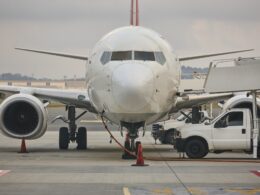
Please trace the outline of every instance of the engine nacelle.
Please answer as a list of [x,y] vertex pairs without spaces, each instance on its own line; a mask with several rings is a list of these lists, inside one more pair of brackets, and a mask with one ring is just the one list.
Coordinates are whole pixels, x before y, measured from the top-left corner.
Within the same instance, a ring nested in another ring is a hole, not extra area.
[[[223,110],[225,110],[233,108],[247,108],[251,110],[252,112],[252,103],[253,101],[251,96],[241,95],[237,95],[233,97],[228,100],[223,106]],[[260,101],[258,98],[257,100],[257,107],[258,107],[257,112],[258,118],[260,115]]]
[[45,132],[47,128],[47,111],[43,103],[37,98],[31,95],[25,94],[17,94],[11,96],[4,100],[0,106],[0,128],[5,135],[9,137],[21,139],[21,138],[30,139],[36,139],[42,136]]

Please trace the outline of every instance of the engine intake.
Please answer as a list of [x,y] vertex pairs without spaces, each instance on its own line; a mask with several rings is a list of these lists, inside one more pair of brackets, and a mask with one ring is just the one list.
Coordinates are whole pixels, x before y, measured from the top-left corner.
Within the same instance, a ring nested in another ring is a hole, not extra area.
[[47,112],[42,102],[34,96],[25,94],[16,94],[18,95],[13,95],[9,97],[1,104],[0,109],[0,127],[4,134],[10,137],[16,138],[35,139],[41,137],[45,133],[47,126]]

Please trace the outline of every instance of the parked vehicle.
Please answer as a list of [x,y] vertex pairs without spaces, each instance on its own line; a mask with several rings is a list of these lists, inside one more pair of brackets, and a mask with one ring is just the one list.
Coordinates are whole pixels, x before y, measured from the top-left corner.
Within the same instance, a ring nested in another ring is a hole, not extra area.
[[[179,128],[178,129],[175,134],[176,142],[175,146],[178,152],[185,152],[189,158],[202,158],[206,156],[209,152],[221,153],[227,151],[240,150],[248,153],[252,153],[253,147],[253,124],[251,112],[249,109],[242,108],[240,109],[231,109],[224,112],[210,122],[205,123],[201,124],[190,125],[186,125]],[[260,156],[259,147],[258,152],[258,157]]]
[[[175,142],[174,137],[175,131],[176,129],[181,127],[192,122],[192,111],[185,111],[187,112],[182,112],[178,117],[172,118],[169,120],[168,120],[154,124],[152,126],[152,135],[156,142],[157,138],[163,144],[172,144],[172,146]],[[207,111],[199,111],[200,117],[199,123],[205,122],[205,121],[209,119],[209,117]]]

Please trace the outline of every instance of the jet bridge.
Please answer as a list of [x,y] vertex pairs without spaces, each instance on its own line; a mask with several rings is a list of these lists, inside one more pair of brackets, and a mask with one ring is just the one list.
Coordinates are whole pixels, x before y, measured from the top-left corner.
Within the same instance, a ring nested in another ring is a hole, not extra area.
[[259,139],[259,125],[257,115],[257,102],[256,98],[257,94],[260,90],[260,57],[256,57],[252,58],[248,58],[226,59],[213,61],[210,63],[209,70],[207,77],[204,84],[204,88],[206,92],[211,93],[239,92],[249,92],[249,94],[252,94],[253,100],[253,119],[254,123],[253,134],[253,158],[257,158],[257,154]]

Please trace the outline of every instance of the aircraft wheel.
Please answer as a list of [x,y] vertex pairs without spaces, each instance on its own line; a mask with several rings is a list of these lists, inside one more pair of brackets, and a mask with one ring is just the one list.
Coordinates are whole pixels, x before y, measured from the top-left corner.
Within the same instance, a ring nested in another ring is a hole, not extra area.
[[85,127],[82,127],[78,128],[78,131],[76,139],[77,145],[78,143],[77,149],[79,150],[83,150],[87,149],[87,129]]
[[70,140],[69,139],[69,135],[68,128],[66,127],[61,127],[59,131],[59,148],[65,150],[67,150],[69,145]]
[[198,139],[193,139],[191,140],[190,140],[186,143],[185,150],[186,153],[189,158],[202,158],[206,156],[208,152],[207,148],[203,142],[202,140]]

